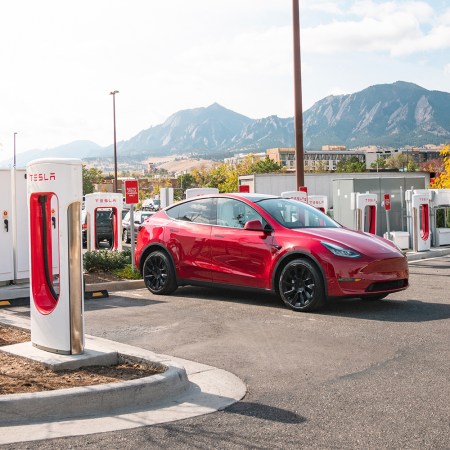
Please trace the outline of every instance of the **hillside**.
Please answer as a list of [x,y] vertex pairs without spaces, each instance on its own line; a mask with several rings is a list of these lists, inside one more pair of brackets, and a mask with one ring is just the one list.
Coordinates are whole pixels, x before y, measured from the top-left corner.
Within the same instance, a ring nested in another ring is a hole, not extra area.
[[[371,145],[402,147],[409,145],[442,144],[450,141],[450,93],[428,90],[411,83],[400,81],[392,84],[374,85],[354,94],[325,97],[303,113],[305,150],[320,150],[323,145],[344,145],[349,148]],[[268,148],[294,146],[294,131],[293,118],[281,118],[274,116],[257,119],[251,119],[215,103],[207,107],[183,110],[173,114],[164,123],[145,129],[129,140],[117,142],[118,164],[139,164],[151,157],[177,156],[186,155],[208,159],[222,159],[234,153],[264,151]],[[48,150],[35,150],[18,154],[18,164],[23,165],[37,157],[71,157],[112,159],[113,146],[102,147],[90,141],[78,141]]]

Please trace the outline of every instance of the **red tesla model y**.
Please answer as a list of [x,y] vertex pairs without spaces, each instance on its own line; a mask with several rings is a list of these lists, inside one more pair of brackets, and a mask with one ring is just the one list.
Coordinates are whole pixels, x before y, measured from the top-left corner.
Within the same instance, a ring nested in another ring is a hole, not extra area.
[[318,308],[328,299],[340,297],[355,297],[381,300],[390,293],[406,289],[408,285],[408,260],[393,243],[377,236],[345,228],[318,210],[302,202],[273,196],[256,194],[218,194],[193,198],[159,211],[146,221],[139,232],[135,254],[136,264],[142,274],[148,289],[155,294],[170,294],[183,285],[203,285],[236,286],[275,292],[289,308],[299,311],[310,311]]

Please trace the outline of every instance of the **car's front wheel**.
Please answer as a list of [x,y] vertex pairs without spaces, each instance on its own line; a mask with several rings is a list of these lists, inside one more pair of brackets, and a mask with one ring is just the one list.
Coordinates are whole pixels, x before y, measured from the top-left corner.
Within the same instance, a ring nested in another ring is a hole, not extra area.
[[169,294],[175,291],[177,287],[175,272],[168,256],[163,252],[158,250],[151,253],[150,254],[145,261],[143,267],[143,276],[146,287],[154,294],[161,295]]
[[306,259],[296,259],[287,263],[281,272],[278,281],[278,291],[281,298],[285,305],[296,311],[311,311],[321,306],[325,300],[324,283],[321,275],[315,265]]

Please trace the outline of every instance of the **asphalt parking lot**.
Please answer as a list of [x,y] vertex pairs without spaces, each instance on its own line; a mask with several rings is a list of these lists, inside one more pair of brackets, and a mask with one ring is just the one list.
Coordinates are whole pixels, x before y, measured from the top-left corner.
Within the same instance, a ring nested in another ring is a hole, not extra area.
[[247,384],[248,392],[244,400],[223,411],[179,422],[111,433],[18,444],[8,448],[79,448],[92,447],[115,448],[243,448],[392,449],[450,449],[450,256],[410,263],[410,288],[381,302],[350,300],[333,302],[317,313],[297,313],[284,308],[278,299],[269,295],[237,291],[184,287],[167,297],[154,296],[144,289],[114,293],[109,298],[86,302],[86,333],[223,368],[239,376]]

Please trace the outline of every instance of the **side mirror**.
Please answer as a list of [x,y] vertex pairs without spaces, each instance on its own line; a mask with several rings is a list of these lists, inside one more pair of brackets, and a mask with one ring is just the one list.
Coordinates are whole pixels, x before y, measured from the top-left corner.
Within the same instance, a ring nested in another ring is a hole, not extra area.
[[251,220],[247,222],[246,222],[244,226],[245,231],[246,230],[253,231],[257,231],[264,232],[264,229],[261,222],[258,220]]

